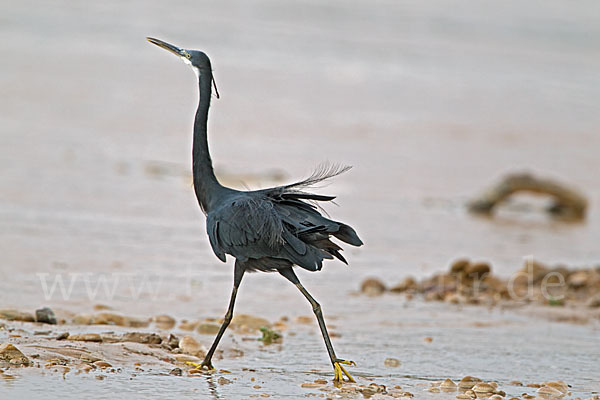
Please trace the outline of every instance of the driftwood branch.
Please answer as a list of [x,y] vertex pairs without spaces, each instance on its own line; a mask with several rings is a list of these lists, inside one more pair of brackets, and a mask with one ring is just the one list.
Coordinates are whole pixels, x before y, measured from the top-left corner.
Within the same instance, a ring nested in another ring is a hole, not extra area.
[[517,192],[526,192],[551,196],[553,199],[553,203],[547,210],[552,216],[562,219],[575,220],[584,219],[587,206],[587,201],[584,196],[577,191],[553,180],[538,178],[526,173],[508,175],[497,184],[482,193],[468,204],[469,210],[472,212],[482,214],[491,214],[496,206],[510,196]]

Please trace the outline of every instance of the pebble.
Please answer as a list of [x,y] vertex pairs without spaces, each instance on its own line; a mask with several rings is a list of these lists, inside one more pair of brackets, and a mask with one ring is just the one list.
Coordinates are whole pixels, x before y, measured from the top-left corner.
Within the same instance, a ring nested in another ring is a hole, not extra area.
[[488,396],[488,400],[502,400],[504,399],[501,395],[497,394],[495,394],[493,395],[489,397]]
[[175,367],[177,368],[173,368],[169,373],[171,375],[178,376],[182,376],[183,372],[181,368]]
[[179,324],[178,329],[182,330],[191,331],[195,330],[197,326],[198,326],[200,322],[198,321],[183,321]]
[[430,343],[434,340],[433,339],[432,337],[425,337],[424,340],[425,342]]
[[103,369],[108,368],[112,368],[112,366],[110,363],[103,361],[97,361],[93,364],[97,367]]
[[0,345],[0,359],[9,363],[14,366],[27,366],[31,363],[29,359],[16,347],[12,344],[8,343],[3,343],[5,344]]
[[168,330],[172,329],[175,325],[176,324],[176,320],[172,317],[168,315],[158,315],[153,318],[153,321],[157,327],[157,328],[161,329]]
[[131,342],[147,344],[162,344],[162,338],[158,335],[154,333],[132,332],[127,332],[121,337],[121,341],[126,342]]
[[495,390],[494,386],[490,384],[483,382],[473,385],[472,390],[476,393],[493,393]]
[[463,273],[465,269],[469,266],[470,262],[469,260],[465,258],[455,260],[451,265],[450,268],[450,273],[456,275]]
[[214,335],[218,333],[220,329],[220,326],[215,324],[209,323],[202,323],[197,326],[197,327],[196,331],[201,334],[205,334]]
[[88,364],[84,364],[78,367],[81,371],[88,373],[92,370],[94,369],[94,367]]
[[324,387],[324,384],[318,383],[304,383],[300,385],[302,386],[300,387],[305,388],[313,389],[320,388]]
[[390,292],[399,293],[405,292],[405,291],[409,290],[414,289],[417,287],[417,283],[413,277],[407,277],[402,281],[398,284],[390,288]]
[[19,311],[15,309],[0,309],[0,319],[4,319],[6,320],[13,321],[34,322],[35,320],[33,315],[29,313]]
[[99,334],[95,333],[87,333],[85,334],[81,334],[69,335],[67,339],[70,340],[78,341],[95,342],[102,342],[102,338]]
[[545,382],[544,385],[559,390],[565,396],[568,392],[568,385],[566,384],[562,381],[555,381],[553,382]]
[[472,389],[477,383],[481,382],[481,379],[475,377],[469,376],[464,376],[458,384],[459,389]]
[[271,328],[271,323],[264,318],[256,317],[252,315],[244,314],[241,314],[234,316],[231,322],[231,328],[241,333],[253,333],[257,332],[264,327]]
[[207,351],[205,347],[196,341],[196,339],[191,336],[184,336],[179,343],[179,347],[184,353],[195,356],[200,357],[204,357]]
[[295,319],[297,323],[305,324],[309,324],[314,322],[315,321],[315,317],[311,316],[299,316]]
[[461,393],[457,395],[456,396],[457,399],[465,400],[469,400],[473,399],[470,395],[463,393]]
[[63,340],[68,339],[69,335],[69,333],[68,332],[64,332],[60,334],[54,339],[59,340]]
[[455,391],[457,390],[457,386],[451,379],[447,378],[441,383],[440,388],[443,391],[448,392]]
[[379,296],[383,294],[386,290],[385,285],[379,279],[375,278],[369,278],[364,280],[361,285],[361,289],[360,289],[362,293],[368,296]]
[[224,385],[233,383],[234,382],[224,377],[220,377],[217,382],[218,382],[219,385]]
[[173,356],[177,362],[184,362],[182,363],[188,362],[199,363],[197,362],[201,361],[198,357],[186,354],[176,354]]
[[51,324],[57,324],[57,321],[54,312],[49,308],[48,307],[44,307],[35,311],[36,318],[36,322]]
[[559,390],[553,387],[549,386],[543,386],[536,390],[536,392],[538,397],[540,397],[546,399],[557,399],[562,397],[566,394]]
[[569,275],[567,279],[567,282],[569,286],[575,289],[578,289],[584,286],[585,286],[588,281],[588,275],[587,271],[578,271]]
[[473,279],[481,279],[486,275],[490,273],[491,269],[489,263],[483,262],[474,263],[469,265],[465,268],[465,274],[469,277]]
[[399,367],[401,364],[400,360],[399,360],[395,358],[386,358],[384,361],[384,365],[387,367]]

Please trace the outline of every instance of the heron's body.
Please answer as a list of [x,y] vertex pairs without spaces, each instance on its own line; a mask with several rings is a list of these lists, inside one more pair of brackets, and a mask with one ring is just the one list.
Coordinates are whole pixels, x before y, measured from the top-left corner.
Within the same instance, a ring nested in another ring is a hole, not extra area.
[[148,38],[149,41],[179,56],[192,66],[198,77],[200,97],[194,125],[193,164],[194,188],[201,208],[206,215],[206,229],[213,251],[219,259],[225,262],[227,253],[235,258],[234,286],[228,311],[223,324],[202,366],[212,368],[211,360],[220,339],[231,320],[238,287],[245,271],[276,271],[295,284],[310,302],[317,317],[335,372],[335,380],[342,380],[342,372],[352,379],[341,365],[350,363],[336,357],[328,335],[319,305],[301,285],[292,268],[298,266],[310,271],[320,271],[323,260],[336,258],[346,263],[339,246],[330,240],[332,236],[351,245],[360,246],[362,242],[351,226],[323,217],[317,207],[315,202],[330,201],[335,197],[308,193],[305,189],[323,180],[345,172],[347,168],[324,168],[302,181],[288,185],[253,191],[240,191],[222,186],[215,177],[209,152],[207,138],[207,121],[212,89],[214,84],[210,60],[203,52],[184,50],[156,39]]

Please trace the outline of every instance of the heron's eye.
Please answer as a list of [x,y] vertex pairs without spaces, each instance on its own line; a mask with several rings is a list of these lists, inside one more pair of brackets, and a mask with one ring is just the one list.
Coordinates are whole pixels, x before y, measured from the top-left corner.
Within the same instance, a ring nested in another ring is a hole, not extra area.
[[189,58],[190,60],[191,56],[190,54],[186,52],[185,55],[188,60]]

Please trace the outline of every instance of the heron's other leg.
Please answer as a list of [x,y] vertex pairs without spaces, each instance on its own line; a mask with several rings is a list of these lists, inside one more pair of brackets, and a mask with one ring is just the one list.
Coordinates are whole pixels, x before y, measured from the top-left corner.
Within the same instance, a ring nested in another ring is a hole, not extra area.
[[324,320],[320,304],[313,298],[300,282],[292,268],[291,267],[279,270],[280,274],[294,284],[312,305],[314,313],[317,319],[332,364],[334,368],[334,379],[336,382],[340,382],[344,381],[343,374],[348,378],[348,382],[355,382],[355,381],[342,365],[357,365],[352,361],[347,361],[336,357]]
[[204,361],[199,365],[195,363],[188,363],[200,368],[206,368],[213,370],[214,368],[211,361],[219,343],[225,331],[231,322],[233,315],[235,301],[238,289],[245,271],[244,267],[236,260],[234,270],[234,281],[229,306],[223,322],[217,335],[210,349],[206,355]]

